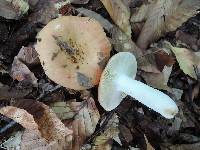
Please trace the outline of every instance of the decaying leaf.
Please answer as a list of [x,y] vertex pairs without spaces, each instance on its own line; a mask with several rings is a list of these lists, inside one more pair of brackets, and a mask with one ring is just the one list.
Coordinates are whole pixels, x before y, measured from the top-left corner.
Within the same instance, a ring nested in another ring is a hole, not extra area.
[[94,147],[93,145],[92,150],[100,150],[102,149],[111,150],[112,140],[113,139],[118,139],[119,130],[118,127],[119,120],[117,114],[113,114],[112,118],[108,121],[108,124],[107,124],[105,129],[101,135],[97,136],[94,142]]
[[[82,102],[71,102],[67,103],[63,102],[58,102],[53,104],[52,108],[57,115],[57,116],[63,120],[65,119],[66,121],[66,126],[73,130],[73,149],[80,149],[85,140],[94,132],[97,124],[100,117],[99,113],[95,105],[95,103],[93,99],[91,98],[87,100]],[[69,119],[73,119],[70,123],[70,120]]]
[[101,0],[101,1],[111,17],[115,23],[115,24],[119,26],[119,27],[130,39],[131,35],[131,28],[129,18],[130,20],[130,11],[128,7],[121,1],[123,0]]
[[30,71],[28,67],[16,57],[15,57],[13,62],[10,75],[11,75],[14,80],[22,81],[33,84],[35,86],[37,86],[37,79],[34,74]]
[[197,78],[196,74],[194,70],[194,66],[199,66],[200,61],[200,57],[194,54],[196,53],[192,52],[189,50],[185,48],[183,48],[173,47],[169,42],[165,42],[166,47],[168,47],[175,55],[180,67],[183,71],[186,74],[195,79],[197,79]]
[[33,116],[26,111],[26,110],[11,106],[7,106],[0,109],[0,114],[1,114],[7,117],[12,119],[16,122],[23,126],[24,128],[28,130],[32,130],[39,134],[38,126],[36,122],[34,120]]
[[27,0],[1,0],[0,5],[0,16],[4,17],[8,19],[21,19],[19,18],[28,11],[29,7],[28,2],[27,4]]
[[162,36],[164,33],[176,30],[177,28],[178,27],[182,25],[182,23],[186,22],[189,18],[197,14],[197,11],[200,7],[200,1],[198,0],[189,0],[191,1],[185,0],[176,0],[178,1],[170,0],[157,0],[155,5],[152,7],[148,13],[148,16],[140,35],[137,41],[137,44],[140,48],[145,49],[147,48],[149,44],[150,44]]

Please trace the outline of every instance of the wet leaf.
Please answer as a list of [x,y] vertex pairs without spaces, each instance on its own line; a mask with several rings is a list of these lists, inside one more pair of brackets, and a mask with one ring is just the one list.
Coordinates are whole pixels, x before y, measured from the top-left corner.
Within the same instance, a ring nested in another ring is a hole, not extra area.
[[173,31],[175,30],[185,22],[191,17],[197,14],[197,9],[199,9],[200,7],[200,1],[198,0],[190,0],[192,1],[184,0],[176,0],[178,1],[170,0],[157,0],[155,5],[152,7],[148,13],[148,16],[140,35],[137,41],[137,44],[140,48],[145,49],[153,42],[158,39],[164,34],[167,32]]
[[131,36],[131,28],[129,18],[130,20],[130,11],[128,7],[120,0],[101,0],[101,2],[102,2],[104,6],[107,10],[110,16],[118,27],[130,38]]

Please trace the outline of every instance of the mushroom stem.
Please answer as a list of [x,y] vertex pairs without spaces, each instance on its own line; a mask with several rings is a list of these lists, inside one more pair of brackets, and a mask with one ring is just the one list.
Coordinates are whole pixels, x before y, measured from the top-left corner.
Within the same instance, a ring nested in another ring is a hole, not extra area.
[[122,75],[118,77],[117,84],[118,90],[123,92],[128,95],[129,95],[148,107],[159,113],[165,117],[169,119],[173,118],[174,116],[178,111],[178,109],[174,101],[167,95],[158,90],[151,87],[139,81],[133,79],[127,76],[123,75]]

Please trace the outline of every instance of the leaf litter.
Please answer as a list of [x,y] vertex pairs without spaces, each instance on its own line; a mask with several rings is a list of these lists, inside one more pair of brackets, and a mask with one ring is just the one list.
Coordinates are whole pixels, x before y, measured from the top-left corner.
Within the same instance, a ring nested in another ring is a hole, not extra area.
[[[9,148],[30,149],[67,149],[71,150],[88,149],[145,149],[149,150],[154,149],[199,149],[199,137],[200,129],[199,114],[200,107],[199,96],[199,33],[200,19],[199,14],[200,4],[198,0],[193,0],[189,2],[185,0],[172,1],[162,0],[136,0],[132,1],[118,0],[117,1],[111,0],[106,1],[102,0],[49,0],[51,1],[39,0],[21,1],[22,3],[11,3],[7,0],[0,2],[0,16],[5,17],[0,20],[0,33],[1,37],[0,46],[0,77],[0,111],[5,117],[0,117],[0,127],[9,126],[18,130],[15,124],[19,124],[25,129],[17,132],[6,130],[7,136],[5,136],[4,141],[0,140],[1,146]],[[154,112],[143,105],[135,101],[129,101],[131,97],[126,97],[122,104],[113,112],[106,113],[99,104],[98,99],[97,87],[83,91],[79,91],[61,87],[50,80],[44,73],[38,60],[38,56],[34,49],[36,39],[36,35],[48,22],[62,15],[85,16],[96,19],[105,30],[106,34],[109,38],[113,48],[111,52],[111,56],[119,52],[131,52],[136,56],[138,64],[138,70],[136,79],[146,83],[155,88],[162,90],[175,100],[179,108],[179,114],[172,120],[166,120]],[[7,7],[3,7],[7,2],[11,4]],[[20,5],[18,7],[10,7],[11,5]],[[6,116],[13,121],[5,120]],[[24,83],[29,83],[29,87]],[[20,6],[24,3],[24,7]]]

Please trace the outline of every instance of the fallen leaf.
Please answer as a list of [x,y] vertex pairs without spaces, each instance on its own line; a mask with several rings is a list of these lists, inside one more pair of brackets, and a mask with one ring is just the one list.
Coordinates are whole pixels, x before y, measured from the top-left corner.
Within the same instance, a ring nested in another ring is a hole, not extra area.
[[172,88],[172,94],[175,96],[176,100],[181,100],[181,98],[183,94],[183,90],[178,89],[174,88]]
[[200,61],[200,57],[196,55],[192,52],[185,48],[182,48],[174,47],[168,42],[164,42],[166,43],[165,46],[169,48],[175,55],[180,67],[180,69],[182,69],[184,73],[195,79],[197,79],[197,78],[196,74],[194,70],[194,66],[198,66]]
[[30,71],[28,67],[16,57],[15,57],[13,62],[10,75],[11,75],[14,80],[22,81],[33,84],[35,86],[37,86],[37,79],[34,74]]
[[77,4],[86,4],[90,1],[88,0],[72,0],[72,2],[70,3]]
[[62,141],[58,140],[59,141],[53,141],[49,143],[45,138],[43,138],[40,136],[31,131],[25,130],[23,133],[20,145],[20,149],[23,150],[30,150],[34,149],[43,150],[64,150],[62,149],[72,150],[71,143],[67,137],[66,139]]
[[131,36],[131,28],[129,18],[130,20],[130,9],[120,0],[101,0],[101,1],[108,12],[110,16],[118,27],[130,38]]
[[8,106],[4,107],[0,109],[0,113],[5,116],[12,119],[16,122],[23,126],[25,129],[32,130],[39,134],[38,126],[36,122],[34,120],[33,116],[26,111],[26,110],[11,106]]
[[93,18],[99,22],[102,26],[102,27],[108,31],[109,32],[111,31],[114,26],[113,24],[112,24],[106,19],[97,13],[88,9],[84,8],[79,8],[75,9],[81,14],[84,14],[82,15]]
[[144,135],[147,147],[146,150],[155,150],[151,145],[148,140],[146,136],[147,135]]
[[167,32],[173,31],[175,30],[185,22],[191,17],[197,14],[197,9],[199,9],[200,7],[200,1],[198,0],[190,0],[192,1],[184,0],[176,0],[178,1],[170,0],[157,0],[155,5],[152,7],[148,13],[148,17],[144,25],[140,35],[138,39],[137,40],[137,44],[140,48],[145,49],[153,42],[158,39],[164,34]]
[[165,150],[198,150],[200,146],[200,142],[192,144],[177,144],[169,146],[161,146],[162,148],[160,149]]
[[142,72],[141,76],[144,78],[148,85],[152,86],[152,87],[165,90],[169,91],[172,90],[168,87],[167,82],[168,84],[168,80],[172,70],[172,67],[169,67],[165,66],[162,72],[158,73],[154,73]]
[[118,139],[119,130],[118,128],[119,120],[117,114],[113,114],[112,119],[111,117],[109,121],[108,120],[108,124],[107,124],[103,133],[95,138],[93,145],[92,150],[103,150],[101,149],[111,150],[112,140],[113,139],[117,138]]
[[13,98],[18,99],[22,98],[29,94],[32,90],[32,88],[28,88],[26,89],[24,88],[22,89],[18,87],[10,87],[6,85],[2,85],[4,86],[0,86],[0,100],[11,99]]
[[[71,102],[67,103],[63,102],[57,102],[52,105],[52,108],[59,118],[63,120],[66,120],[66,126],[72,130],[73,130],[73,149],[80,149],[85,140],[94,132],[97,124],[100,117],[99,113],[95,105],[94,99],[90,98],[88,100],[81,102]],[[71,122],[70,119],[73,119]]]
[[29,6],[26,0],[2,0],[0,4],[0,16],[1,16],[7,19],[15,19],[17,20],[21,18],[23,14],[27,13],[27,12],[29,8]]
[[24,64],[28,65],[32,65],[39,64],[39,60],[38,55],[36,51],[33,47],[25,47],[23,46],[20,50],[17,56],[17,60],[18,59],[24,63]]
[[161,50],[157,49],[159,50],[155,53],[155,61],[157,66],[160,71],[162,71],[166,65],[167,66],[169,67],[172,66],[175,62],[175,61],[174,57],[173,57],[162,50]]
[[35,6],[33,10],[33,12],[30,16],[29,14],[29,21],[35,23],[39,23],[45,25],[50,21],[53,19],[58,17],[59,13],[59,9],[63,6],[70,3],[72,1],[70,0],[47,0],[49,1],[45,0],[40,0]]
[[180,30],[179,30],[177,31],[176,32],[176,39],[186,44],[191,48],[196,51],[198,51],[199,47],[200,49],[200,44],[197,42],[200,41],[193,36]]
[[[61,143],[63,147],[67,148],[72,139],[72,131],[67,128],[57,117],[55,113],[46,105],[40,102],[34,100],[28,99],[21,99],[23,100],[18,100],[13,103],[13,105],[19,108],[25,109],[26,111],[32,115],[34,119],[37,124],[42,137],[46,139],[48,143],[55,144]],[[68,141],[67,143],[65,142]]]
[[19,132],[12,133],[14,134],[10,136],[8,140],[7,140],[1,144],[0,145],[1,148],[10,149],[20,149],[21,138],[23,133],[22,131],[17,131]]

